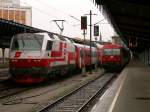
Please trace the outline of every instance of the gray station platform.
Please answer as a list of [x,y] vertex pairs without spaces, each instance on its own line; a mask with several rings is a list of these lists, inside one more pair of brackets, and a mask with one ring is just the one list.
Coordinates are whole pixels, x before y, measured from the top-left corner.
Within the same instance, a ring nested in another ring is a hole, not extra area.
[[138,61],[136,60],[132,60],[125,68],[117,79],[113,84],[105,93],[99,100],[96,105],[92,108],[91,112],[150,112],[150,67],[146,66],[142,64]]

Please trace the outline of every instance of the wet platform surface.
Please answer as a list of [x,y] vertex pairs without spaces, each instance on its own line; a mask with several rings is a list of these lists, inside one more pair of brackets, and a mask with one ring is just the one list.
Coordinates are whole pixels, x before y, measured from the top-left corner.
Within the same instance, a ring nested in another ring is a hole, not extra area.
[[146,66],[138,61],[139,60],[132,60],[129,64],[122,72],[120,76],[119,76],[117,80],[104,96],[105,97],[101,98],[94,108],[93,108],[91,112],[150,112],[150,67]]

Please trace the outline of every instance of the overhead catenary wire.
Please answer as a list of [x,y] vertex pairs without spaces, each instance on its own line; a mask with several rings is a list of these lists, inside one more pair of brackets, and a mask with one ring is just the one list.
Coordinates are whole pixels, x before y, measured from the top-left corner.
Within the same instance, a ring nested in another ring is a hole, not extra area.
[[43,5],[47,7],[47,8],[51,8],[57,11],[61,12],[66,15],[74,19],[75,20],[80,21],[78,22],[82,21],[73,15],[67,13],[61,10],[49,5],[50,4],[44,4],[46,3],[39,1],[41,0],[36,1],[38,0],[33,0],[37,2],[38,2],[38,3]]
[[[40,1],[41,0],[36,1],[38,0],[34,0],[37,2],[41,5],[42,3],[42,5],[48,7],[46,8],[50,8],[63,13],[64,14],[70,17],[79,22],[81,22],[81,20],[74,16],[65,12],[50,5]],[[51,15],[49,14],[51,13],[48,13],[44,11],[43,11],[40,9],[32,6],[32,7],[42,13],[44,13],[49,16]],[[105,19],[105,18],[102,20],[101,20],[94,24],[94,25],[97,24]],[[69,24],[74,27],[75,27],[79,25],[81,24],[73,25]],[[29,4],[25,2],[21,2],[28,5],[29,5]],[[57,18],[56,15],[55,18]],[[55,16],[53,15],[52,15],[51,16]]]
[[[46,15],[52,18],[52,17],[55,19],[57,19],[57,17],[49,13],[42,10],[38,8],[33,6],[30,4],[26,2],[22,2],[21,0],[22,5],[23,4],[31,7],[42,14]],[[73,18],[74,19],[78,21],[81,21],[75,17],[71,15],[68,15],[68,16]],[[70,26],[75,27],[77,26],[75,25],[70,24],[66,19],[66,21]],[[54,8],[53,9],[63,12],[64,13],[66,13],[58,9]],[[39,3],[44,5],[44,3],[43,2],[39,2],[38,0]],[[48,7],[48,5],[45,4],[45,6],[47,6],[49,9],[50,7]],[[54,17],[55,17],[56,18],[54,18]],[[51,22],[52,22],[52,21],[51,20]],[[37,1],[36,1],[36,2],[37,2]]]
[[103,19],[95,23],[94,24],[94,25],[98,24],[106,19],[104,17]]
[[[73,15],[63,11],[59,9],[52,6],[50,5],[52,4],[49,4],[43,1],[39,0],[37,1],[38,0],[33,0],[37,2],[35,3],[38,5],[39,3],[41,8],[41,4],[43,8],[44,5],[44,8],[47,8],[46,12],[44,9],[40,8],[37,7],[33,5],[32,6],[30,1],[29,3],[23,1],[22,3],[28,5],[29,5],[34,9],[42,14],[43,14],[51,18],[50,22],[51,24],[51,20],[55,20],[60,19],[59,17],[63,18],[62,17],[61,15],[60,17],[58,13],[53,14],[53,12],[52,11],[54,10],[54,13],[55,11],[62,12],[59,14],[63,14],[73,19],[74,20],[76,20],[76,22],[70,22],[73,20],[68,19],[70,20],[67,20],[65,19],[66,22],[64,23],[66,23],[71,26],[71,27],[76,29],[77,27],[79,31],[79,28],[81,24],[81,20],[77,17]],[[53,10],[51,10],[48,12],[47,13],[48,9],[48,8],[51,9],[53,9]]]

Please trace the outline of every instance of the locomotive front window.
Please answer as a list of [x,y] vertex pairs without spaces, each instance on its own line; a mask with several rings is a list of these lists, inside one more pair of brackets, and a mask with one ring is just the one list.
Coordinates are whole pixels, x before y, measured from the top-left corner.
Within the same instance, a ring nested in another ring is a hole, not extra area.
[[15,36],[14,36],[12,44],[11,50],[31,50],[36,51],[41,50],[44,36],[43,35],[35,34],[28,34],[24,33],[26,34],[19,34]]
[[103,50],[104,55],[112,55],[112,50],[110,49],[104,49],[104,52]]
[[104,55],[120,55],[120,49],[104,49],[104,53],[103,51]]
[[112,49],[112,54],[115,55],[120,55],[120,49]]

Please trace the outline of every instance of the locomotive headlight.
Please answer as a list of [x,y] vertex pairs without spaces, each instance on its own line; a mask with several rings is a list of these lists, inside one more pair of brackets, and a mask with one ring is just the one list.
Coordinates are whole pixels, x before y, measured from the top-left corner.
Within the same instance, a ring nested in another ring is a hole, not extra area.
[[18,60],[16,59],[12,59],[11,62],[18,62]]
[[11,61],[12,62],[14,62],[13,58]]
[[40,62],[42,60],[39,59],[36,61]]
[[38,59],[35,59],[34,62],[40,62],[42,60]]

